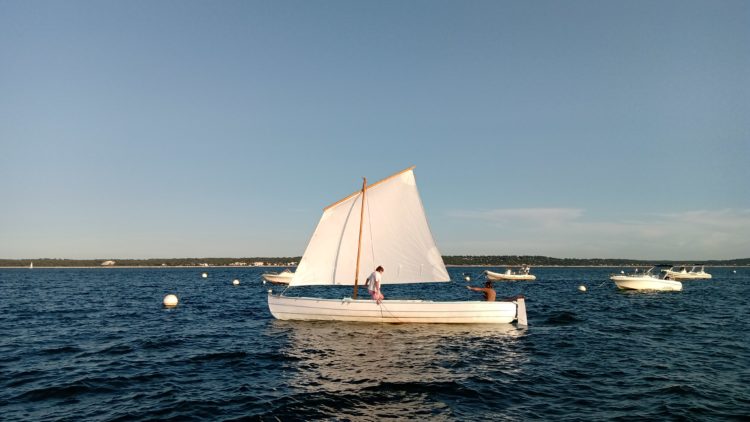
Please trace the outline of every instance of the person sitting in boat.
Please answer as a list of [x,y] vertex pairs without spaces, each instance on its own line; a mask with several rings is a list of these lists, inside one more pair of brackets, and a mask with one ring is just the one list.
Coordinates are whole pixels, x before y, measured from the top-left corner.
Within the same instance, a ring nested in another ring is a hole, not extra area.
[[384,270],[382,266],[378,266],[374,272],[368,277],[366,283],[370,294],[377,304],[380,304],[384,298],[381,292],[380,288],[381,284],[382,274]]
[[467,286],[467,288],[474,291],[478,291],[483,293],[486,301],[495,301],[496,297],[496,293],[493,287],[492,281],[488,281],[485,283],[485,287],[481,288]]

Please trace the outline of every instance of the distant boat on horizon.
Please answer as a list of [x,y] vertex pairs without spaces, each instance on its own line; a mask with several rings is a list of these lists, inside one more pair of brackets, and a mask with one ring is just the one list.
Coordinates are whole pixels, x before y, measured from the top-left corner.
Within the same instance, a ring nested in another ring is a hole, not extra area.
[[687,266],[683,265],[678,267],[679,266],[674,266],[667,270],[663,270],[667,275],[671,279],[680,281],[684,280],[707,279],[711,279],[712,275],[706,272],[703,264],[697,264],[692,266],[691,270],[687,271]]
[[31,262],[29,266],[29,269],[33,269],[33,262]]
[[288,269],[286,269],[279,273],[266,273],[262,274],[262,278],[267,282],[278,284],[284,284],[288,285],[291,281],[294,275],[294,273]]
[[499,273],[486,270],[484,273],[487,280],[492,281],[531,281],[536,280],[536,277],[530,273],[530,266],[526,265],[522,265],[520,270],[516,272],[509,268],[503,273]]

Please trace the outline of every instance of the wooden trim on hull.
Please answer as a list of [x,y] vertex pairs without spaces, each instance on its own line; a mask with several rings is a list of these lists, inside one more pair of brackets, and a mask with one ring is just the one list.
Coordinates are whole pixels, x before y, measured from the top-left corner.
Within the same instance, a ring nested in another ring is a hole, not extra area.
[[380,306],[374,300],[327,299],[292,297],[280,296],[269,294],[268,298],[269,308],[274,317],[281,320],[303,320],[401,323],[436,323],[451,324],[455,323],[470,324],[497,324],[510,323],[517,319],[517,302],[441,302],[410,300],[384,300]]

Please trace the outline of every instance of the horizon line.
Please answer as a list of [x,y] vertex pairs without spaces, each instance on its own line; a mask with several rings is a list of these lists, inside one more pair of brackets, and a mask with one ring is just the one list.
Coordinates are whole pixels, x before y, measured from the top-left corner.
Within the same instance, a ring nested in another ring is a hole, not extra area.
[[[137,261],[160,260],[196,260],[207,259],[211,260],[222,259],[290,259],[292,258],[301,259],[303,256],[290,256],[220,256],[210,257],[206,256],[200,257],[165,257],[143,258],[118,258],[114,257],[98,258],[57,258],[47,257],[25,258],[0,258],[0,261],[22,261],[45,260],[93,261],[106,261],[110,260]],[[612,258],[590,257],[559,257],[544,255],[528,255],[506,254],[501,255],[483,254],[460,254],[456,255],[440,255],[443,257],[465,257],[469,258],[490,257],[513,257],[544,258],[560,260],[619,260],[642,261],[676,261],[691,262],[714,261],[730,261],[750,259],[750,257],[731,258],[690,260],[676,259],[633,258],[611,257]]]

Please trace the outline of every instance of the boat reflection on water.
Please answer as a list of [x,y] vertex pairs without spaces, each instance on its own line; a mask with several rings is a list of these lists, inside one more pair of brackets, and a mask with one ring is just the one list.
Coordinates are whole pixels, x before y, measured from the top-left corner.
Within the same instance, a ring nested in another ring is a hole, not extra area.
[[[283,352],[291,364],[285,374],[289,388],[298,392],[286,406],[296,407],[304,413],[304,408],[312,405],[321,406],[320,400],[328,397],[336,403],[329,416],[344,418],[378,417],[383,418],[454,418],[453,401],[461,398],[470,400],[480,394],[477,389],[492,388],[520,378],[524,365],[528,360],[522,340],[526,331],[510,324],[487,325],[419,324],[378,324],[287,321],[275,320],[267,328],[277,336],[287,337]],[[492,379],[492,383],[482,381]]]

